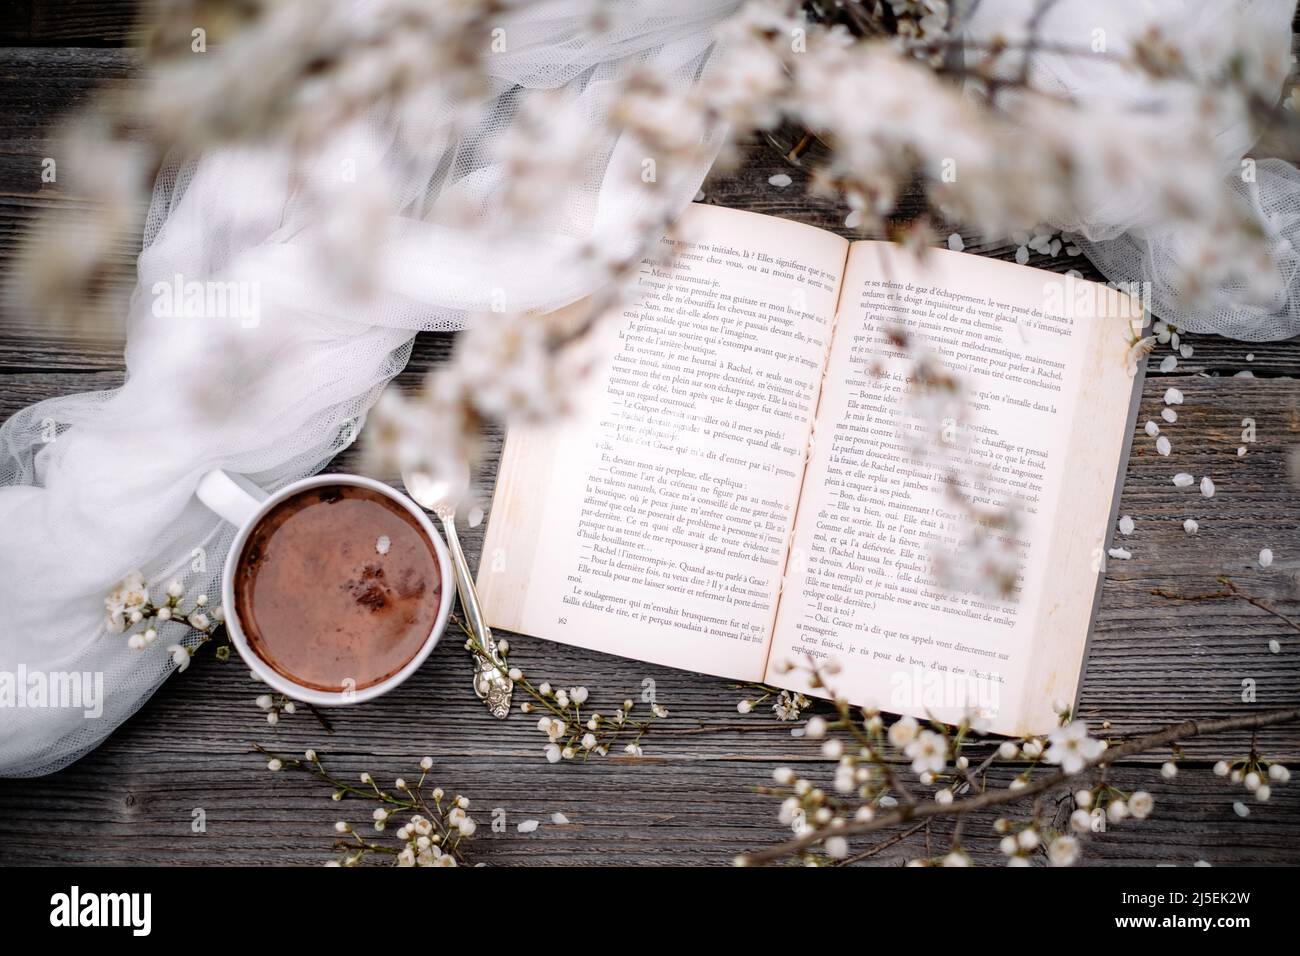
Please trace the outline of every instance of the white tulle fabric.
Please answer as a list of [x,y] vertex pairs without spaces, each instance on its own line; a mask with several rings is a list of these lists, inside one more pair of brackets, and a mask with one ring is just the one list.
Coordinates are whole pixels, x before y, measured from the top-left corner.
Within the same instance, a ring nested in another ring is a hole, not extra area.
[[[528,5],[505,21],[508,50],[491,58],[498,87],[471,133],[452,140],[449,108],[431,104],[421,153],[414,153],[388,120],[359,120],[322,149],[315,173],[293,179],[283,155],[251,149],[222,151],[166,170],[156,183],[129,319],[125,385],[118,389],[47,400],[13,416],[0,431],[0,671],[97,672],[104,674],[104,714],[89,720],[78,707],[0,710],[0,775],[23,776],[52,772],[83,755],[132,714],[175,667],[164,650],[181,628],[165,624],[157,644],[138,652],[105,628],[103,597],[124,574],[142,568],[156,598],[171,577],[217,602],[220,573],[233,533],[193,498],[197,481],[209,468],[223,467],[273,489],[317,471],[356,436],[355,425],[406,361],[417,329],[456,329],[502,294],[512,310],[557,308],[590,293],[596,280],[577,250],[588,241],[615,254],[630,253],[628,224],[650,200],[625,170],[641,165],[627,141],[603,141],[592,151],[586,186],[565,199],[552,231],[487,239],[457,217],[476,209],[475,227],[492,218],[505,177],[495,147],[522,90],[568,89],[594,129],[615,78],[648,63],[681,84],[697,83],[711,56],[711,26],[736,6],[736,0],[638,0],[620,4],[608,30],[595,38],[588,30],[589,3],[546,2]],[[152,288],[179,275],[188,280],[238,281],[259,289],[258,325],[154,316]],[[333,230],[351,242],[360,229],[374,237],[371,261],[382,271],[371,295],[350,296],[320,277]],[[406,200],[401,213],[379,223],[347,218],[356,189],[379,183]],[[660,183],[677,206],[690,202],[708,169],[705,161]],[[355,182],[340,180],[344,160],[356,163]]]
[[[1188,133],[1179,119],[1197,95],[1192,84],[1152,82],[1141,73],[1104,59],[1053,52],[1053,48],[1087,50],[1100,39],[1108,53],[1122,59],[1131,49],[1134,41],[1154,25],[1184,53],[1186,66],[1204,78],[1225,62],[1227,51],[1242,47],[1286,63],[1296,0],[1243,0],[1231,3],[1208,3],[1197,0],[1090,0],[1086,3],[1065,2],[1050,4],[1037,29],[1043,48],[1031,58],[1030,79],[1036,89],[1061,93],[1102,112],[1109,122],[1130,122],[1134,135],[1130,141],[1139,165],[1147,158],[1147,170],[1119,183],[1114,176],[1098,177],[1099,187],[1074,219],[1051,224],[1076,234],[1083,251],[1108,280],[1118,283],[1149,282],[1151,312],[1183,329],[1251,340],[1275,339],[1300,334],[1300,175],[1290,163],[1257,157],[1254,182],[1242,176],[1242,158],[1256,144],[1246,115],[1222,115],[1212,133],[1222,191],[1231,193],[1269,237],[1274,264],[1244,276],[1211,278],[1195,298],[1178,293],[1202,250],[1160,210],[1158,184],[1180,174],[1178,163],[1191,164],[1190,154],[1169,157]],[[986,0],[974,6],[966,24],[967,36],[981,42],[996,33],[1018,38],[1036,5],[1034,0]],[[1232,261],[1236,250],[1220,249],[1224,261]],[[1281,83],[1267,92],[1276,104]],[[1087,137],[1094,131],[1084,124],[1076,134]],[[1007,61],[1008,71],[1019,68],[1014,56]]]

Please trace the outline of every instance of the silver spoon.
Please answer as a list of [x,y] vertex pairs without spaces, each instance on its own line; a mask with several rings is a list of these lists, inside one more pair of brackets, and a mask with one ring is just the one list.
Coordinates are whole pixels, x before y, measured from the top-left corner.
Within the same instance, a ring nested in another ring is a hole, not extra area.
[[453,564],[460,601],[468,626],[484,653],[476,648],[473,652],[475,660],[474,691],[487,705],[491,713],[499,719],[509,715],[513,686],[490,629],[484,621],[473,580],[455,528],[455,509],[453,503],[457,491],[468,485],[468,472],[461,483],[445,480],[437,480],[422,472],[410,472],[402,470],[402,479],[408,493],[420,506],[436,515],[441,521]]

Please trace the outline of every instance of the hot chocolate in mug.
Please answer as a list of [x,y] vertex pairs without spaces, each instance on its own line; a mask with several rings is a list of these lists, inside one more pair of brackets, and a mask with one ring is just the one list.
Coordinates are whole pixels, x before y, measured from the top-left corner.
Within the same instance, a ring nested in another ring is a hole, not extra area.
[[401,683],[421,665],[437,643],[448,621],[454,590],[451,563],[446,547],[424,512],[409,499],[381,482],[355,475],[324,474],[297,481],[269,495],[247,479],[217,469],[202,477],[196,493],[203,503],[238,529],[222,573],[222,599],[230,639],[252,671],[272,688],[296,700],[327,706],[361,702],[377,697]]

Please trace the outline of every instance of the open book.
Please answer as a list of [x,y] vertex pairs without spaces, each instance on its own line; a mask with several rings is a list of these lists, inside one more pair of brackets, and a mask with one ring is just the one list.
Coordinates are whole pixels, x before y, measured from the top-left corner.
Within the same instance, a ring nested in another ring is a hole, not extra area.
[[[693,205],[684,215],[672,265],[643,262],[636,298],[614,323],[609,363],[588,385],[577,416],[552,425],[510,430],[503,453],[477,583],[488,625],[668,666],[824,695],[784,661],[836,661],[832,689],[855,704],[952,722],[980,708],[991,731],[1013,735],[1046,732],[1058,722],[1053,705],[1074,704],[1104,566],[1140,379],[1125,362],[1133,334],[1145,319],[1138,301],[1099,284],[973,255],[931,249],[924,259],[889,242],[850,241],[807,225],[714,206]],[[904,338],[924,345],[962,383],[966,409],[947,424],[980,480],[954,486],[977,511],[1015,500],[1019,523],[1004,537],[1017,556],[1010,589],[944,586],[937,569],[971,556],[951,474],[915,452],[915,354]]]

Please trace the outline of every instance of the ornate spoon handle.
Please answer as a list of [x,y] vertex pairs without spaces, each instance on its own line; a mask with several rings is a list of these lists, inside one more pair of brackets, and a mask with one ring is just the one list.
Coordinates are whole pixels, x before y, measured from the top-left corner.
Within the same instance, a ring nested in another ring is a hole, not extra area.
[[461,604],[469,628],[486,654],[474,651],[475,664],[474,691],[479,698],[484,700],[492,714],[498,718],[508,717],[513,687],[499,654],[491,631],[484,621],[473,580],[454,526],[454,511],[449,508],[439,508],[437,513],[442,522],[456,576],[456,581]]

